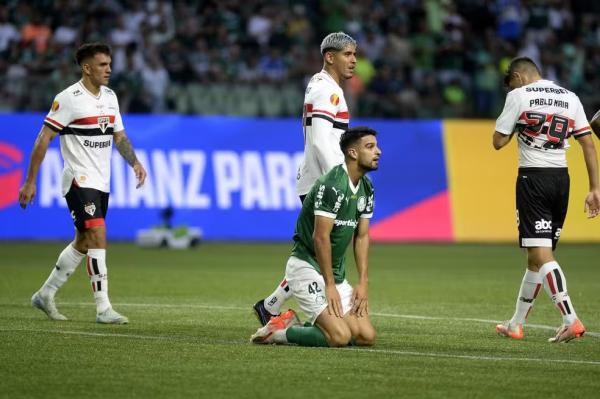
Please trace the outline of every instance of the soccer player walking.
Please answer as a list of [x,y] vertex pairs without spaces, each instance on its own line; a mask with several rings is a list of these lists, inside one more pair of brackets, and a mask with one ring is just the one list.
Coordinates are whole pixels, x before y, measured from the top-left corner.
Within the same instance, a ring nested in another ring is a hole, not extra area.
[[505,146],[516,131],[519,150],[519,170],[516,185],[516,205],[520,247],[527,249],[528,266],[520,286],[514,316],[508,321],[495,327],[500,335],[521,340],[524,336],[522,327],[542,285],[562,316],[563,323],[549,342],[566,342],[584,335],[585,329],[568,294],[565,274],[552,254],[559,240],[567,211],[570,184],[565,151],[569,148],[568,137],[574,137],[582,148],[589,179],[589,192],[585,198],[585,209],[590,219],[600,214],[600,189],[598,179],[597,156],[589,125],[579,98],[573,93],[541,77],[539,69],[531,59],[523,57],[512,60],[505,78],[505,83],[511,90],[507,95],[504,109],[497,120],[492,145],[498,150]]
[[129,319],[112,309],[108,296],[108,279],[106,261],[106,237],[105,218],[107,213],[110,184],[110,170],[113,141],[121,155],[133,169],[138,181],[138,188],[145,182],[146,171],[137,159],[131,144],[125,132],[116,95],[107,85],[111,72],[111,51],[108,45],[97,43],[89,43],[81,46],[76,53],[76,60],[82,71],[81,80],[65,89],[56,96],[33,147],[26,179],[19,192],[19,203],[24,210],[33,200],[36,193],[36,177],[50,142],[56,135],[60,135],[60,144],[64,165],[62,184],[62,193],[65,198],[76,228],[74,240],[60,253],[55,267],[46,281],[31,299],[32,305],[43,311],[53,320],[68,320],[56,308],[54,298],[57,291],[76,269],[84,258],[96,304],[98,323],[127,324]]
[[[304,157],[299,168],[297,179],[297,192],[302,202],[316,180],[335,166],[344,163],[344,157],[339,146],[340,137],[344,131],[348,129],[349,119],[348,109],[341,86],[342,82],[353,77],[356,63],[356,40],[341,31],[327,35],[320,44],[320,50],[323,57],[323,69],[312,77],[307,86],[304,101],[302,121],[304,136]],[[258,301],[253,308],[260,322],[263,326],[275,315],[279,314],[281,306],[292,295],[287,281],[283,279],[274,292],[265,299]]]
[[[340,146],[346,161],[317,180],[307,195],[296,223],[292,253],[286,265],[285,277],[291,289],[292,294],[305,314],[309,317],[310,326],[300,326],[299,320],[294,311],[290,310],[272,318],[250,338],[253,343],[297,344],[303,346],[345,346],[351,343],[358,345],[374,345],[376,333],[368,317],[368,277],[369,221],[373,214],[374,190],[371,182],[364,174],[378,168],[381,152],[377,144],[375,130],[364,127],[348,129],[341,137]],[[345,252],[352,241],[359,281],[353,288],[346,279]]]

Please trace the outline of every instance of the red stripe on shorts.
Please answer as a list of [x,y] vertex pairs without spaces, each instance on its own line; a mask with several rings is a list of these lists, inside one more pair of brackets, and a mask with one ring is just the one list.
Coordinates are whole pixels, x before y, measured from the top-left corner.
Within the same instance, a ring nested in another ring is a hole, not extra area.
[[86,220],[84,221],[84,225],[86,229],[92,228],[94,227],[105,226],[105,222],[104,218],[94,218],[96,219],[92,219]]

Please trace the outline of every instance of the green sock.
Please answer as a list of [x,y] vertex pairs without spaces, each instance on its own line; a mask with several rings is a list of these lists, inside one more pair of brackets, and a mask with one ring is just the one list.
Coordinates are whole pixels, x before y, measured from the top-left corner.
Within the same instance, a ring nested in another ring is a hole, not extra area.
[[286,330],[286,337],[289,343],[294,343],[300,346],[317,347],[328,347],[329,345],[323,332],[316,326],[305,327],[297,326],[292,326]]

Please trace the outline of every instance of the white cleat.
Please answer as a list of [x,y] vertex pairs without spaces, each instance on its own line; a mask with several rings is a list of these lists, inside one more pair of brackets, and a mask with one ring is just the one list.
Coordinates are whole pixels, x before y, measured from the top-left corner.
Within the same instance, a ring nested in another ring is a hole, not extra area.
[[65,321],[69,319],[60,313],[57,309],[53,298],[43,297],[39,291],[34,293],[31,299],[31,303],[33,307],[37,308],[43,311],[50,319],[58,321]]
[[251,342],[257,344],[266,344],[283,343],[288,342],[285,340],[281,341],[275,333],[278,331],[283,331],[292,326],[301,325],[300,320],[295,312],[291,309],[278,316],[272,317],[266,325],[258,329],[256,333],[251,336]]
[[129,323],[129,319],[126,317],[120,314],[110,307],[103,312],[97,314],[96,321],[97,323],[108,324],[117,324],[121,325]]

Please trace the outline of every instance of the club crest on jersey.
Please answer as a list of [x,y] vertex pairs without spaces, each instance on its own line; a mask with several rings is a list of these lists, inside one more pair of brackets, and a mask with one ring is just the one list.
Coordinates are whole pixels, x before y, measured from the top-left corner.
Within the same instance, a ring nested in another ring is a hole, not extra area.
[[55,100],[56,101],[53,101],[51,108],[52,112],[57,112],[60,106],[59,102]]
[[332,104],[337,106],[339,103],[339,96],[335,93],[330,96],[330,101]]
[[363,196],[361,196],[358,200],[357,204],[357,208],[359,212],[363,212],[365,210],[366,206],[366,198]]
[[91,202],[84,205],[84,211],[91,216],[92,216],[95,214],[96,208],[95,204]]
[[101,116],[99,117],[98,118],[98,124],[102,133],[105,133],[108,126],[110,122],[110,118],[107,116]]

